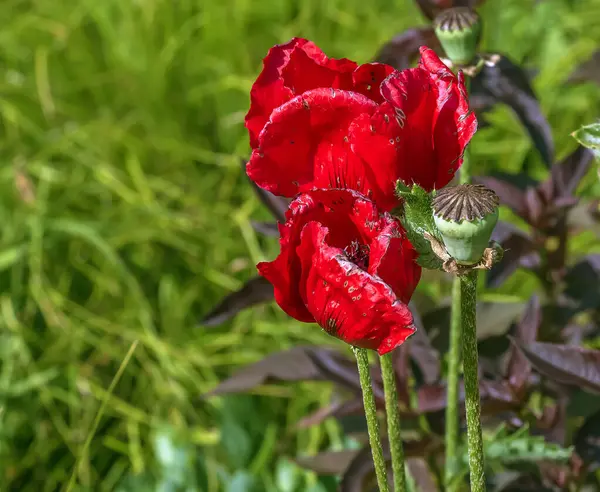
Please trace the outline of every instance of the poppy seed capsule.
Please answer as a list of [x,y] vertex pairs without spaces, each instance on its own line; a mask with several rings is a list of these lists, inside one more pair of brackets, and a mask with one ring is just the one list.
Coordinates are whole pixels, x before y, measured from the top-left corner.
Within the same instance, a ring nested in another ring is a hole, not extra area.
[[456,65],[460,66],[470,64],[475,57],[481,34],[481,23],[479,15],[474,11],[466,7],[455,7],[441,12],[434,20],[434,26],[436,35],[444,49],[448,58]]
[[493,191],[481,185],[464,184],[457,186],[443,188],[437,192],[433,200],[433,212],[435,224],[441,234],[448,252],[459,264],[470,265],[477,263],[482,257],[485,249],[488,245],[494,228],[498,219],[499,198]]

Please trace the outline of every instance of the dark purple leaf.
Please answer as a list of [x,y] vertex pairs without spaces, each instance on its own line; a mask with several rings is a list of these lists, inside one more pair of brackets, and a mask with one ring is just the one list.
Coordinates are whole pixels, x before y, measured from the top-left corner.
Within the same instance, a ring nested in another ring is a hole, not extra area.
[[418,491],[429,492],[437,492],[438,488],[435,479],[429,466],[426,460],[422,458],[408,458],[406,463],[411,476]]
[[532,474],[524,474],[505,482],[498,488],[496,488],[494,492],[553,492],[553,489],[544,486],[538,477]]
[[425,45],[435,50],[439,53],[441,50],[439,43],[432,28],[428,27],[422,28],[411,28],[398,35],[393,38],[388,43],[384,44],[375,57],[374,61],[387,64],[392,66],[398,70],[402,70],[410,67],[419,54],[419,47]]
[[[538,295],[534,295],[530,300],[520,321],[516,324],[515,339],[524,344],[529,344],[536,341],[538,330],[541,323],[541,308]],[[510,352],[510,357],[508,362],[507,373],[508,381],[513,390],[518,394],[522,393],[529,378],[531,367],[529,362],[522,352],[518,348],[513,345]]]
[[500,178],[488,176],[474,178],[475,181],[482,184],[491,189],[498,195],[501,204],[508,207],[518,216],[525,219],[526,217],[527,209],[524,192],[516,186]]
[[262,277],[258,276],[249,280],[240,290],[228,295],[210,312],[199,322],[206,327],[216,326],[231,318],[243,310],[257,304],[270,301],[274,298],[274,292],[272,284]]
[[207,395],[211,396],[232,393],[245,392],[263,384],[275,381],[301,381],[314,380],[321,381],[328,380],[330,375],[314,362],[323,358],[329,358],[338,354],[333,350],[312,346],[301,346],[284,351],[274,353],[259,361],[243,368],[221,383]]
[[515,112],[526,129],[546,165],[550,167],[554,160],[554,145],[550,126],[543,114],[526,74],[523,69],[514,63],[504,55],[500,55],[499,60],[492,66],[486,64],[481,71],[472,81],[472,93],[476,96],[481,94],[493,97],[495,102],[506,104]]
[[[276,220],[282,223],[285,222],[285,213],[289,204],[289,200],[285,198],[276,196],[269,192],[257,186],[253,181],[249,180],[256,194],[260,200],[271,212]],[[246,172],[246,161],[241,160],[241,162],[244,173]]]
[[527,344],[520,343],[513,339],[515,344],[520,348],[525,356],[538,372],[556,382],[576,386],[594,393],[600,392],[600,351],[574,346],[535,342]]
[[[343,474],[339,490],[341,492],[354,492],[377,491],[374,468],[371,451],[369,447],[365,447],[357,453],[348,465]],[[429,437],[425,437],[419,440],[403,441],[403,446],[405,457],[408,461],[415,459],[421,459],[428,454],[441,451],[441,442],[437,439]],[[391,472],[389,463],[391,459],[389,448],[389,443],[385,438],[383,441],[383,452],[384,458],[388,466],[388,478],[391,486]],[[424,491],[429,489],[419,489]]]
[[526,219],[528,223],[535,227],[541,223],[542,216],[547,210],[541,193],[538,188],[528,188],[525,193],[525,202],[527,211],[526,214]]
[[582,310],[599,307],[600,303],[600,254],[593,254],[586,257],[568,270],[564,280],[566,286],[564,290],[564,294],[574,314]]
[[525,309],[525,304],[520,302],[512,302],[510,303],[479,303],[477,307],[477,337],[479,341],[490,337],[506,334],[514,321],[521,316]]
[[567,81],[571,83],[592,82],[600,85],[600,49],[592,54],[590,58],[575,69]]
[[503,221],[499,221],[491,238],[500,243],[504,249],[504,255],[501,261],[493,266],[487,277],[487,286],[493,288],[498,287],[512,275],[522,263],[527,256],[533,253],[539,258],[535,250],[535,246],[530,236],[513,225]]
[[[322,452],[313,456],[305,456],[296,458],[295,461],[301,466],[322,475],[336,475],[341,474],[347,471],[352,463],[356,460],[363,451],[359,450],[345,450],[341,451],[334,451]],[[433,448],[433,441],[428,438],[422,440],[418,440],[403,442],[404,446],[405,458],[418,460],[428,450]],[[389,461],[390,460],[389,447],[389,443],[384,438],[383,442],[384,458]],[[364,458],[360,457],[361,464]],[[369,458],[372,458],[369,452]]]
[[273,237],[279,237],[279,231],[277,223],[271,222],[251,221],[252,227],[258,232],[266,236]]
[[592,465],[594,469],[600,466],[600,410],[587,418],[576,434],[573,442],[576,451],[579,457],[583,460],[586,465]]
[[411,357],[419,369],[422,375],[424,384],[431,384],[438,381],[440,377],[440,361],[439,352],[433,347],[425,329],[420,315],[412,300],[409,305],[413,314],[413,320],[417,330],[409,339],[406,344],[410,352]]
[[343,451],[338,451],[322,452],[314,456],[309,456],[299,457],[295,459],[296,463],[302,467],[310,470],[322,475],[337,475],[342,473],[347,470],[350,464],[360,452],[359,450],[345,450]]
[[[360,390],[360,384],[357,367],[355,362],[343,356],[337,352],[333,352],[320,350],[307,353],[316,367],[319,368],[322,374],[327,375],[327,379],[343,387],[359,392]],[[384,400],[382,389],[374,385],[373,390],[375,397]]]
[[[344,473],[339,488],[339,492],[376,492],[378,488],[376,483],[374,467],[370,448],[366,447],[359,452],[350,463]],[[383,451],[386,462],[390,459],[389,449]],[[390,478],[388,473],[388,479]]]
[[551,180],[553,187],[555,197],[572,196],[575,192],[578,185],[589,169],[593,161],[593,155],[592,151],[581,146],[579,146],[576,150],[562,161],[553,165],[551,171]]

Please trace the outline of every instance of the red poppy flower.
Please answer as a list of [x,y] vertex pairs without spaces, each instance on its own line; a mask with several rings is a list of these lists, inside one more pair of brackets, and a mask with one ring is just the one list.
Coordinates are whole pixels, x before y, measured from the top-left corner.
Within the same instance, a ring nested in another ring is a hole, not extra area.
[[345,188],[357,190],[375,201],[381,209],[390,210],[398,203],[394,195],[395,182],[400,178],[408,184],[416,183],[429,191],[447,185],[462,162],[462,153],[476,129],[477,123],[474,114],[470,113],[462,73],[457,77],[442,63],[432,50],[422,47],[420,67],[399,72],[386,65],[378,64],[357,65],[350,61],[329,59],[313,44],[305,40],[296,39],[285,45],[274,47],[265,59],[263,71],[252,88],[252,104],[246,120],[253,150],[247,169],[248,176],[258,185],[275,194],[290,197],[313,188]]
[[420,268],[415,262],[416,254],[398,221],[387,213],[381,214],[373,202],[355,191],[335,189],[326,190],[316,189],[300,195],[292,202],[286,216],[286,223],[280,226],[280,254],[274,261],[259,263],[258,271],[274,285],[275,298],[280,307],[289,315],[303,322],[316,322],[326,331],[352,345],[376,350],[381,354],[387,353],[405,341],[414,331],[412,315],[406,306],[420,278]]

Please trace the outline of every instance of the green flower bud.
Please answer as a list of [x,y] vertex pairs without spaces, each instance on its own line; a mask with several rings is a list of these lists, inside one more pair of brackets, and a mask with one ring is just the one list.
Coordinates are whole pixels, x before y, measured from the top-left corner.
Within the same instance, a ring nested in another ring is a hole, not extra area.
[[460,265],[471,265],[477,263],[481,258],[490,241],[491,235],[498,219],[499,198],[493,191],[481,185],[464,184],[459,186],[447,187],[437,191],[432,203],[435,224],[441,234],[448,252]]
[[467,7],[455,7],[441,12],[434,20],[434,26],[436,35],[445,51],[448,58],[457,66],[468,65],[474,60],[481,34],[481,23],[479,15],[474,11]]

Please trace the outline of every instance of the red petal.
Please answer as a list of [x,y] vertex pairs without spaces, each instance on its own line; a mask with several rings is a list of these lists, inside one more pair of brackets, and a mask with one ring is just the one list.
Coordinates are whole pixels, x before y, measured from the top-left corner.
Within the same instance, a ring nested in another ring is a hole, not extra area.
[[405,303],[409,302],[420,278],[421,270],[416,261],[418,255],[407,238],[398,221],[388,216],[388,223],[384,230],[380,232],[370,246],[370,252],[369,273],[378,276],[391,287],[395,294]]
[[311,222],[303,228],[301,245],[296,249],[302,265],[301,294],[308,309],[314,316],[319,325],[329,333],[352,345],[376,350],[382,355],[389,352],[402,343],[415,331],[409,309],[394,294],[391,288],[380,279],[360,269],[346,259],[341,249],[329,246],[326,242],[328,230],[317,222]]
[[302,38],[294,38],[287,43],[272,47],[263,61],[263,69],[252,87],[250,95],[251,99],[251,105],[245,120],[246,127],[249,131],[251,148],[255,148],[258,143],[258,137],[273,110],[294,96],[292,90],[286,86],[282,77],[282,71],[289,62],[290,55],[296,47],[302,47],[316,54],[321,51],[312,43]]
[[380,88],[381,84],[390,74],[394,72],[394,68],[388,65],[379,63],[369,63],[358,66],[353,74],[353,81],[354,87],[351,89],[368,97],[378,103],[382,103],[384,100],[380,92]]
[[295,95],[299,95],[312,89],[329,87],[338,88],[342,85],[347,86],[351,85],[352,72],[357,65],[353,63],[349,73],[339,72],[338,70],[330,68],[324,60],[319,61],[311,56],[301,48],[296,48],[291,53],[289,62],[283,70],[282,73],[286,86],[290,87]]
[[347,130],[352,120],[365,112],[370,113],[376,109],[376,104],[363,95],[353,92],[322,88],[312,90],[294,98],[273,111],[270,120],[259,136],[259,146],[253,152],[247,167],[248,176],[259,186],[277,195],[292,197],[299,192],[317,187],[348,187],[368,194],[369,190],[362,161],[354,155],[347,140]]
[[350,132],[352,148],[367,164],[365,174],[369,176],[372,169],[371,182],[376,191],[374,199],[382,208],[389,210],[393,203],[393,184],[399,178],[408,184],[416,183],[429,191],[443,187],[449,182],[462,162],[462,155],[477,126],[475,115],[470,113],[462,73],[457,77],[442,63],[433,51],[426,48],[421,50],[422,60],[418,68],[393,73],[382,83],[381,92],[386,101],[377,111],[368,117],[364,116],[354,121]]

